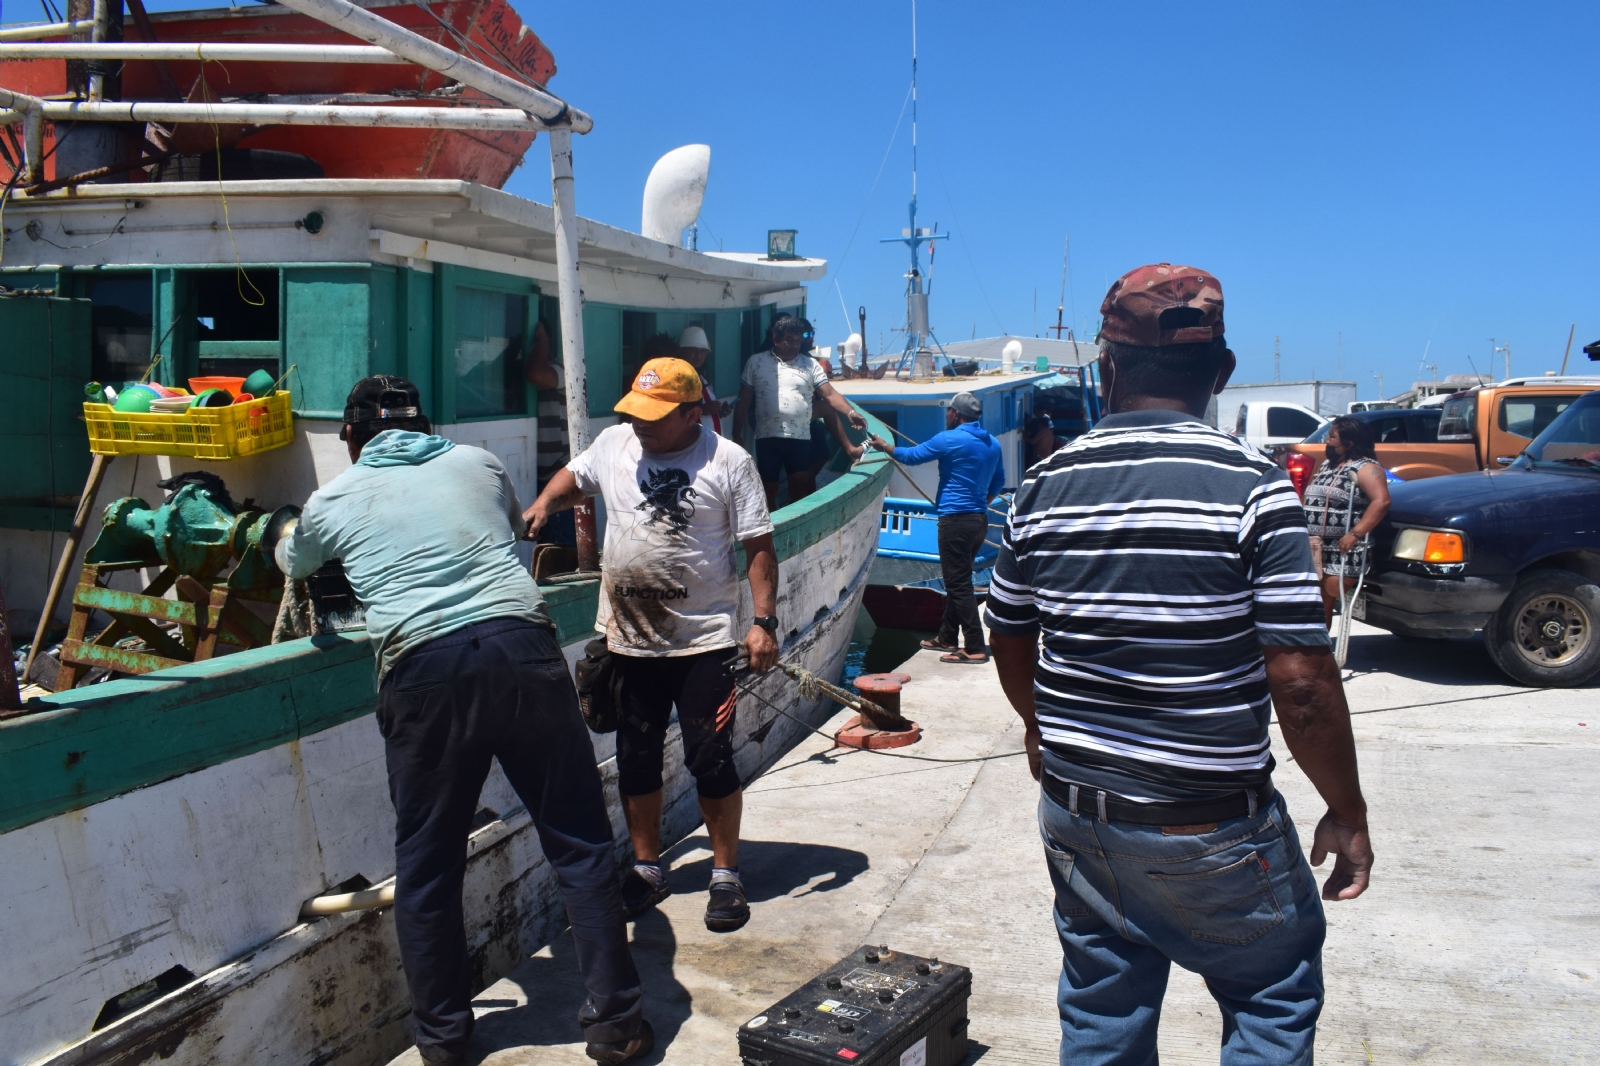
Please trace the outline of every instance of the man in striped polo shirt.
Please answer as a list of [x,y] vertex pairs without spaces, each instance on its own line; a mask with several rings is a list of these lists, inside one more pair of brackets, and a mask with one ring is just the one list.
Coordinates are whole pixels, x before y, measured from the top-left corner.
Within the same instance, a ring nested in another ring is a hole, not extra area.
[[1365,890],[1372,861],[1348,711],[1323,620],[1303,512],[1287,476],[1259,452],[1200,421],[1210,396],[1222,390],[1236,362],[1225,344],[1221,284],[1202,270],[1163,263],[1134,270],[1114,283],[1102,307],[1100,367],[1109,416],[1031,471],[1016,495],[987,601],[992,649],[1006,695],[1026,724],[1030,769],[1042,785],[1040,823],[1056,897],[1055,918],[1065,957],[1058,991],[1064,1065],[1155,1063],[1156,1029],[1171,962],[1203,975],[1223,1014],[1222,1063],[1310,1063],[1323,992],[1320,955],[1326,926],[1315,882],[1282,798],[1273,789],[1268,723],[1275,709],[1290,752],[1330,807],[1315,830],[1311,859],[1337,858],[1321,898],[1350,900]]

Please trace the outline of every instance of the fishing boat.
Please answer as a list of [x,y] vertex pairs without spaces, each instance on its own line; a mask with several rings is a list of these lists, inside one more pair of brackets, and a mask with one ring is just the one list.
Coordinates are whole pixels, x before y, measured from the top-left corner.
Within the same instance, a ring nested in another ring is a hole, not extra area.
[[[422,39],[388,17],[409,10],[331,0],[291,0],[285,7],[381,48],[487,96],[485,108],[111,99],[48,100],[0,84],[0,118],[25,130],[3,217],[0,382],[14,467],[0,509],[0,589],[15,610],[46,603],[52,573],[67,575],[57,620],[86,620],[67,663],[98,663],[108,679],[44,694],[0,713],[0,911],[9,957],[0,985],[0,1061],[10,1063],[369,1064],[405,1048],[409,1005],[385,889],[392,888],[394,825],[374,707],[372,647],[359,627],[257,645],[250,621],[271,622],[271,604],[232,604],[226,582],[159,591],[159,562],[98,571],[134,518],[162,507],[158,479],[217,475],[242,511],[228,538],[282,503],[298,503],[349,465],[338,432],[349,385],[370,373],[402,373],[417,383],[437,433],[496,453],[524,502],[535,495],[540,398],[521,368],[537,321],[543,320],[565,369],[567,422],[574,452],[607,425],[650,336],[698,324],[712,341],[706,373],[726,396],[777,312],[801,312],[822,260],[689,251],[656,225],[647,237],[576,215],[570,145],[592,120],[545,89]],[[346,175],[272,180],[165,180],[153,164],[138,182],[83,181],[52,191],[40,157],[48,125],[108,121],[277,123],[328,132],[328,123],[433,123],[399,129],[500,130],[549,141],[553,179],[548,205],[458,177]],[[776,514],[781,659],[836,681],[874,557],[890,464],[871,456]],[[563,929],[565,909],[526,812],[496,768],[481,797],[466,875],[467,936],[480,989]],[[85,383],[135,380],[154,362],[153,383],[176,392],[193,378],[271,374],[271,395],[168,422],[84,403]],[[770,674],[739,702],[735,758],[745,781],[758,775],[832,709]],[[579,522],[579,570],[540,582],[570,661],[592,637],[600,587],[583,555],[594,533]],[[669,756],[664,838],[683,839],[700,821],[692,781]],[[622,858],[628,844],[615,794],[614,736],[593,738]],[[116,618],[167,618],[130,641],[95,642],[108,610]],[[162,38],[190,45],[181,30],[233,17],[207,12],[161,20]],[[271,41],[277,62],[329,45]],[[198,456],[200,436],[230,425],[213,445],[233,457]],[[72,46],[80,58],[107,55],[101,38]],[[92,526],[74,547],[70,527],[87,511]],[[171,651],[195,661],[142,670]],[[248,590],[272,587],[273,574],[257,569]]]

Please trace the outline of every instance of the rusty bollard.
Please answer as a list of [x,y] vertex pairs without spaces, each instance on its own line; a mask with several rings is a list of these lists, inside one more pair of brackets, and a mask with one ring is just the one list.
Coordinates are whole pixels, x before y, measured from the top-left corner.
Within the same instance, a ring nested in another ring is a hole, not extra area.
[[[900,723],[884,720],[876,721],[864,714],[850,719],[835,735],[836,742],[843,746],[874,749],[905,746],[917,742],[921,734],[920,725],[901,719]],[[852,684],[863,698],[878,705],[891,715],[898,717],[901,713],[900,695],[902,686],[911,681],[910,675],[898,672],[860,675]]]

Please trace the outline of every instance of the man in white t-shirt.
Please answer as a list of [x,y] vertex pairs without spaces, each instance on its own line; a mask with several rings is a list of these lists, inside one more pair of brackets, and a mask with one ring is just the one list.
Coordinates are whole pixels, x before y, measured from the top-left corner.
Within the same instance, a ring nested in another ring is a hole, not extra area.
[[694,777],[714,856],[706,923],[712,931],[731,931],[747,923],[750,913],[736,863],[743,794],[731,746],[737,695],[729,662],[735,657],[740,596],[736,545],[746,552],[755,618],[743,638],[752,671],[763,672],[777,663],[777,567],[772,524],[753,460],[742,448],[701,426],[702,385],[694,367],[679,358],[657,358],[646,361],[628,394],[614,407],[633,421],[604,430],[587,450],[558,472],[524,516],[532,538],[550,517],[586,496],[603,495],[607,517],[597,629],[601,629],[621,680],[617,757],[619,788],[636,860],[623,879],[623,906],[631,918],[670,895],[660,857],[663,745],[672,707],[677,705],[686,765]]
[[[741,372],[741,386],[734,415],[733,439],[742,444],[746,421],[753,422],[756,461],[770,510],[775,509],[779,480],[788,474],[790,503],[803,498],[815,490],[811,428],[814,400],[820,399],[858,430],[866,430],[866,420],[832,387],[822,366],[806,352],[814,333],[807,321],[782,313],[775,318],[770,329],[771,349],[752,355]],[[844,449],[857,457],[861,450],[849,440],[840,422],[833,422],[834,431]]]

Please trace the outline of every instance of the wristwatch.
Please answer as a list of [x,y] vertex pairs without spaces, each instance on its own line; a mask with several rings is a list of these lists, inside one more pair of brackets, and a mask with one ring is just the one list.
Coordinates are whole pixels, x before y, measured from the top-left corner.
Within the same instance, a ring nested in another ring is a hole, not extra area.
[[753,618],[753,625],[766,629],[770,633],[775,635],[778,627],[778,620],[776,616],[757,616]]

